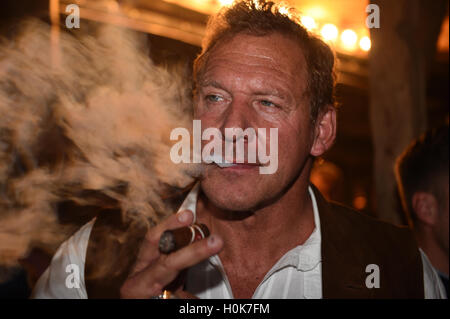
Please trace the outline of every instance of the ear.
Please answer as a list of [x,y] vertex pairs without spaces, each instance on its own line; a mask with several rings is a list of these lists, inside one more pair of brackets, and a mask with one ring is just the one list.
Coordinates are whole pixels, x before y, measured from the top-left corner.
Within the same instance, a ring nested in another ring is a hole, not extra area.
[[314,139],[310,154],[316,157],[321,155],[332,146],[335,140],[336,136],[336,110],[333,106],[328,106],[325,111],[321,112],[318,117],[315,125],[314,132]]
[[424,224],[431,226],[434,226],[438,221],[439,208],[438,203],[436,198],[433,194],[426,192],[415,192],[412,197],[412,208],[417,217],[418,220]]

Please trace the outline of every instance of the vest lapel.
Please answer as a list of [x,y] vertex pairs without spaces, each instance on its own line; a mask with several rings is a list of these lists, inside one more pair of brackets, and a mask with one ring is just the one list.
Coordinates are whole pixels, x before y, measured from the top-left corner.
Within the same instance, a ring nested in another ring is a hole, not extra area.
[[350,225],[346,219],[340,218],[340,214],[334,211],[332,206],[327,202],[315,187],[311,184],[316,198],[320,218],[321,232],[322,275],[323,298],[370,298],[373,292],[365,286],[365,279],[367,274],[365,272],[366,265],[362,262],[361,257],[362,255],[358,243],[352,241],[351,230],[356,225]]

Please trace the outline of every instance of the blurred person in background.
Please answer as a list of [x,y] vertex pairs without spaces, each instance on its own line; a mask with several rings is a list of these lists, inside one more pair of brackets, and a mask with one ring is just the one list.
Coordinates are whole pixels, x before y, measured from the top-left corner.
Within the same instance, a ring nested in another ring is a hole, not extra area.
[[426,254],[439,275],[445,287],[448,297],[449,271],[449,128],[448,124],[437,129],[433,129],[428,131],[416,140],[412,142],[398,158],[396,163],[395,172],[403,209],[407,217],[409,224],[413,231],[419,246]]

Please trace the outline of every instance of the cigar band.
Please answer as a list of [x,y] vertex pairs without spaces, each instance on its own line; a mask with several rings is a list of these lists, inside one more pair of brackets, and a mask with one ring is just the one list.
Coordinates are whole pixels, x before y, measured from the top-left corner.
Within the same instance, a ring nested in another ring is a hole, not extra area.
[[[191,231],[192,236],[190,242],[191,243],[192,243],[197,240],[201,240],[201,239],[205,238],[205,235],[200,226],[196,224],[190,226],[189,227]],[[197,233],[196,234],[196,229],[199,232]]]
[[189,226],[190,231],[191,229],[191,235],[192,235],[191,237],[190,244],[194,242],[195,238],[195,230],[192,224],[191,226]]
[[194,228],[198,230],[199,234],[198,233],[197,238],[194,239],[196,240],[200,240],[206,237],[205,236],[205,235],[203,231],[199,225],[197,224],[192,225]]

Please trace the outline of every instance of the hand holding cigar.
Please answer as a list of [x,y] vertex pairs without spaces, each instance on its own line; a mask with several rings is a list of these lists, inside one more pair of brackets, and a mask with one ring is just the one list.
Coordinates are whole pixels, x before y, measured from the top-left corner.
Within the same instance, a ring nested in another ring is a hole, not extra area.
[[135,263],[123,284],[120,290],[121,298],[147,298],[158,297],[165,294],[166,289],[171,290],[177,296],[186,296],[182,285],[173,288],[172,285],[183,270],[193,266],[204,260],[218,253],[223,247],[223,240],[218,236],[210,233],[206,225],[198,224],[193,224],[194,214],[190,211],[184,211],[172,215],[165,220],[148,230],[142,243]]

